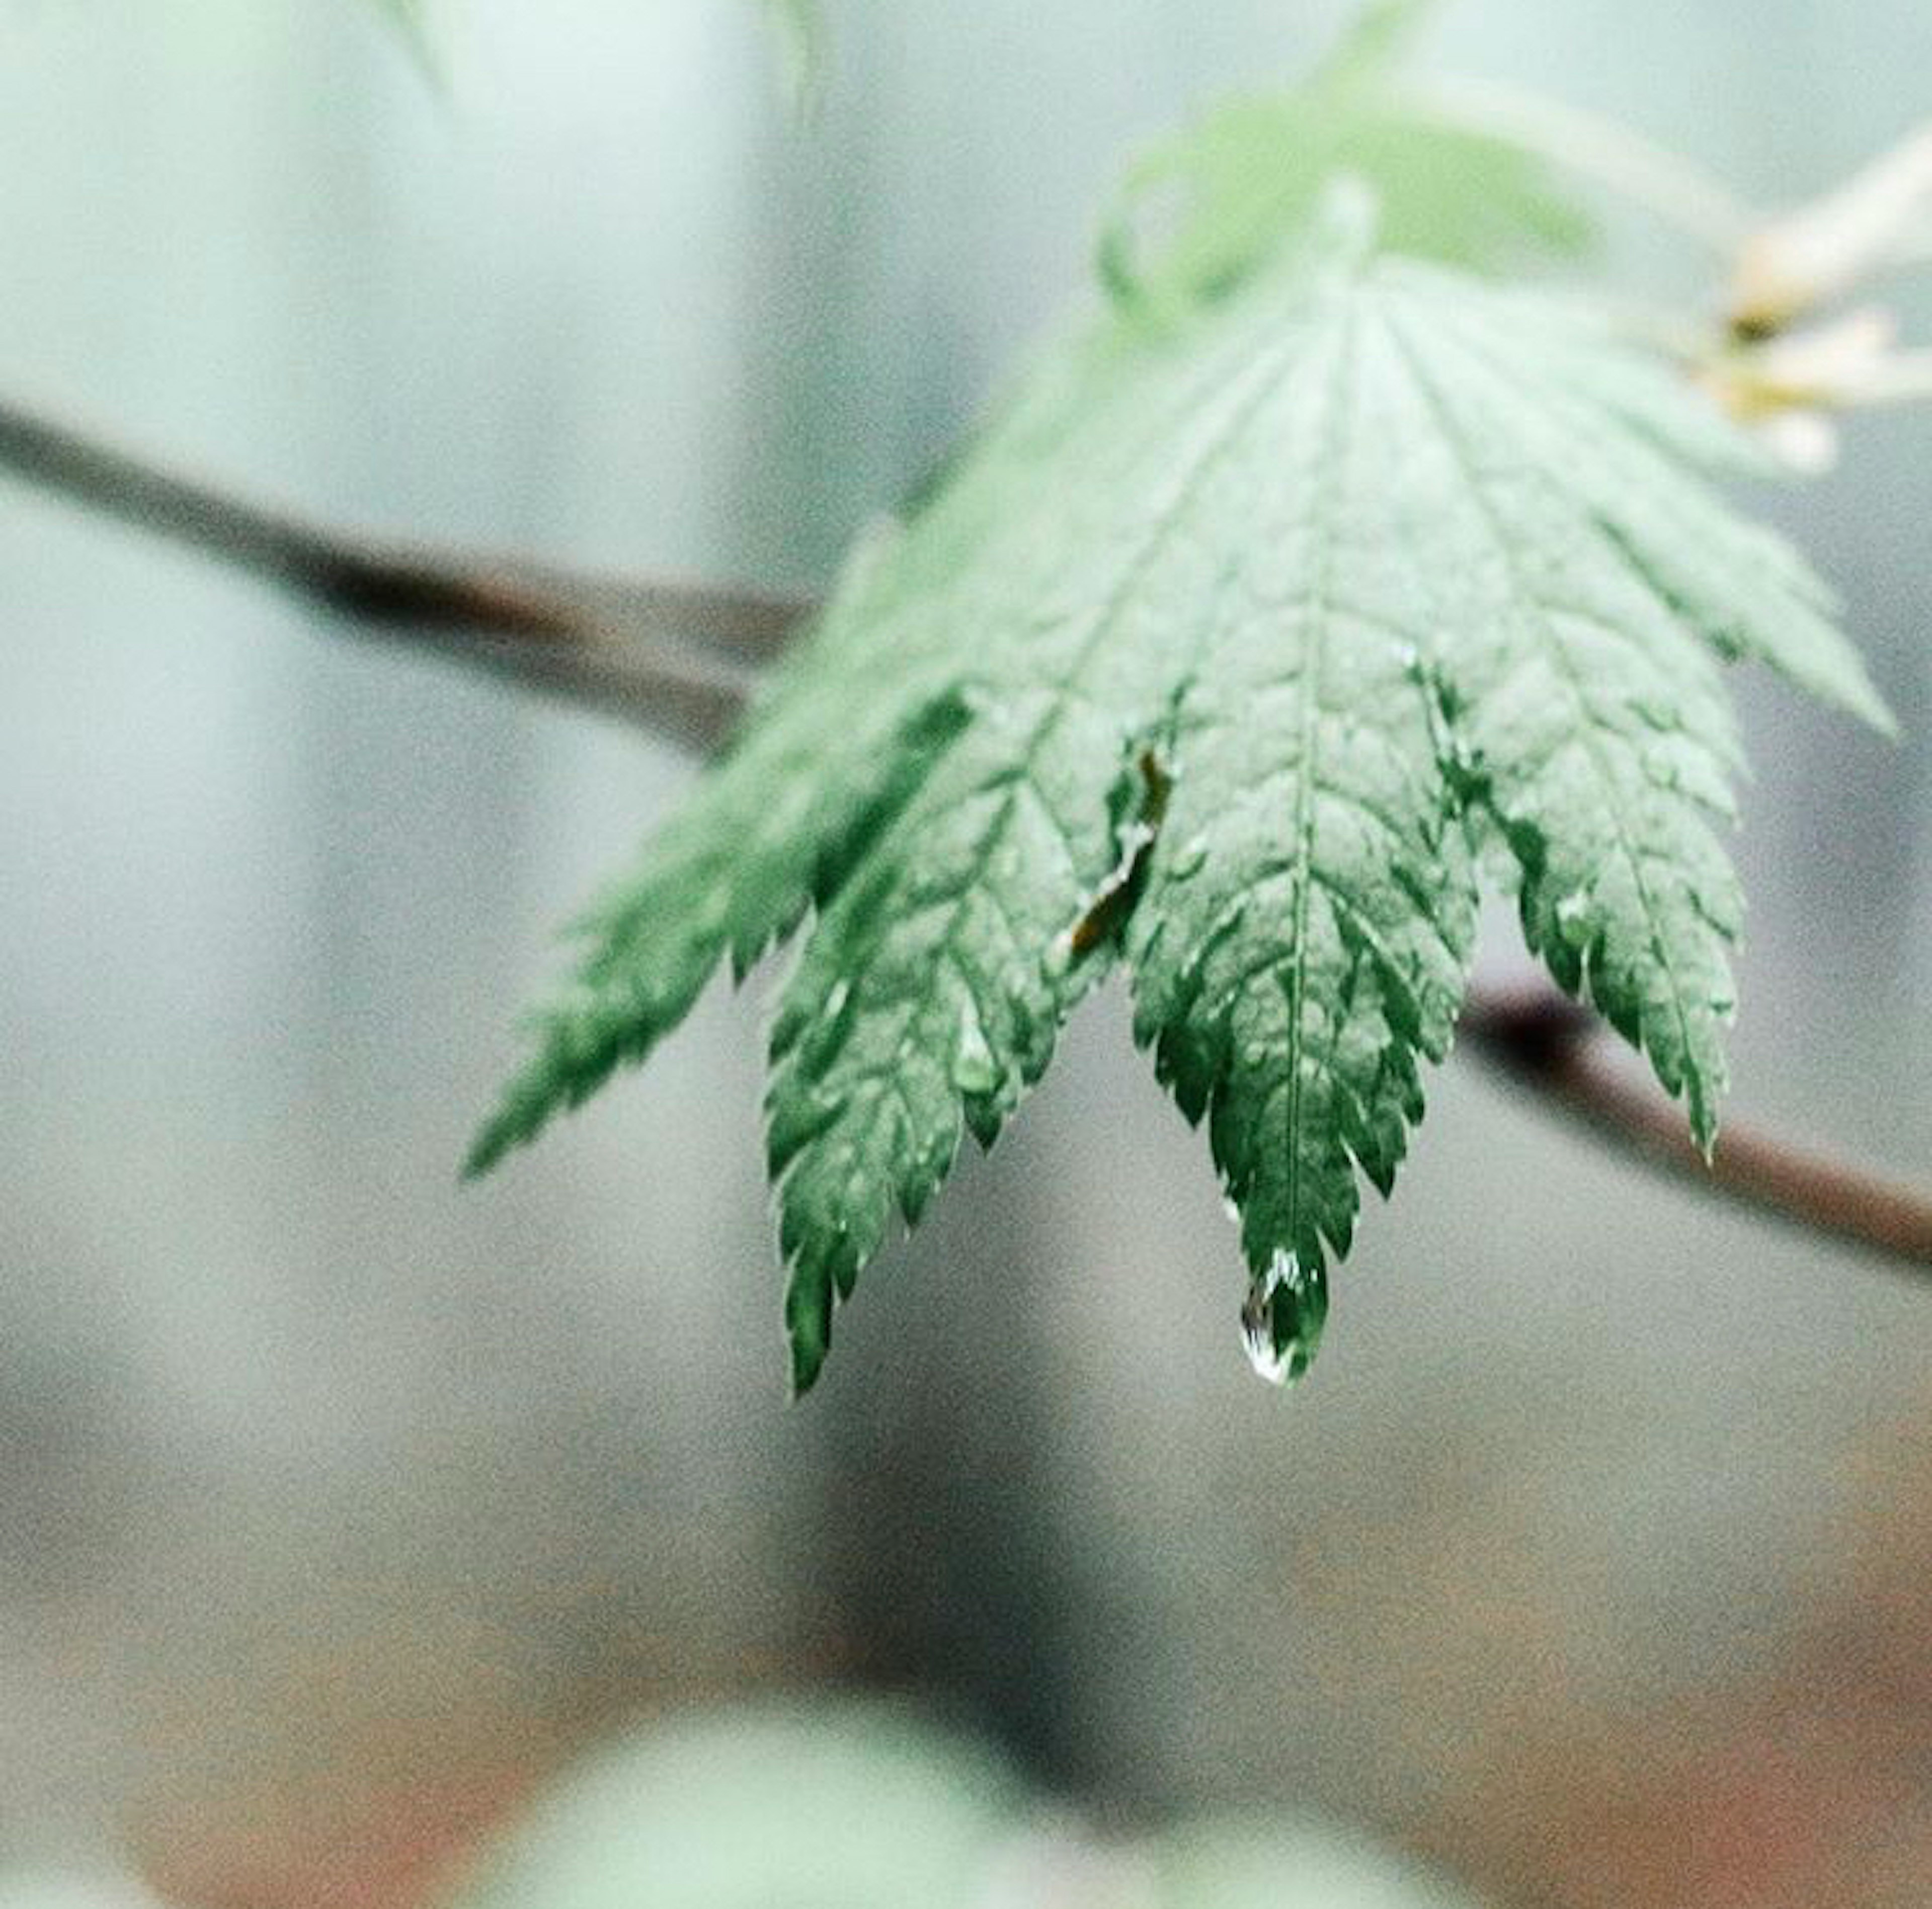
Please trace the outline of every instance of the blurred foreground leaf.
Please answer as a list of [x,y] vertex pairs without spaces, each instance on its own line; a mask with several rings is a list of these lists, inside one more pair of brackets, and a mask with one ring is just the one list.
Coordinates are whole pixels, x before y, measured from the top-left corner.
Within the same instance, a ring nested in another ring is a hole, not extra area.
[[659,1727],[589,1759],[485,1856],[449,1909],[1043,1909],[1076,1901],[1082,1909],[1474,1909],[1470,1899],[1377,1850],[1362,1839],[1317,1826],[1256,1820],[1202,1823],[1141,1845],[1094,1844],[1028,1798],[1005,1764],[980,1748],[922,1724],[908,1709],[880,1704],[843,1704],[693,1717]]
[[689,1718],[653,1730],[581,1766],[489,1859],[455,1909],[967,1909],[1024,1806],[1024,1793],[1004,1763],[986,1752],[931,1730],[901,1709],[850,1706]]
[[163,1909],[158,1899],[134,1875],[110,1871],[35,1868],[0,1872],[0,1909]]
[[1374,1847],[1366,1838],[1312,1822],[1274,1824],[1250,1812],[1242,1816],[1202,1820],[1159,1839],[1148,1847],[1156,1883],[1149,1901],[1158,1909],[1478,1909],[1474,1898],[1460,1889]]

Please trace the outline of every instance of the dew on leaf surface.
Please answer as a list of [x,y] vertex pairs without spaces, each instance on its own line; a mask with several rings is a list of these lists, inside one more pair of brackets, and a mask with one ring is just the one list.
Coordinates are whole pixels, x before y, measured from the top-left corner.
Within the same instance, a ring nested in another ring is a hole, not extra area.
[[1204,834],[1194,836],[1174,851],[1168,867],[1168,878],[1177,881],[1186,880],[1197,874],[1208,858],[1208,841]]
[[998,1084],[999,1074],[996,1059],[988,1043],[976,1008],[969,998],[962,997],[959,1023],[951,1066],[951,1077],[954,1085],[962,1094],[982,1094],[992,1092]]

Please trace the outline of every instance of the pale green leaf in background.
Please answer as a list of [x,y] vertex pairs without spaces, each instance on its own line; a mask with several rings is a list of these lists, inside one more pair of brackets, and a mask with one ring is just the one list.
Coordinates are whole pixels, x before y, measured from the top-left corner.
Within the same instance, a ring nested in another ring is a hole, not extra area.
[[1359,1837],[1323,1824],[1257,1817],[1200,1821],[1144,1842],[1101,1842],[1030,1794],[1004,1761],[979,1744],[937,1728],[907,1708],[874,1702],[799,1705],[676,1717],[588,1757],[496,1841],[458,1890],[449,1909],[989,1909],[993,1904],[1077,1903],[1084,1909],[1474,1909],[1472,1898]]
[[1330,56],[1298,88],[1232,100],[1149,152],[1130,172],[1123,197],[1105,226],[1100,251],[1102,276],[1122,305],[1169,319],[1227,294],[1303,230],[1328,183],[1340,173],[1354,174],[1372,190],[1382,208],[1382,244],[1385,250],[1484,270],[1517,265],[1537,254],[1570,257],[1587,247],[1594,228],[1579,205],[1552,182],[1543,160],[1507,140],[1450,120],[1402,89],[1399,68],[1414,36],[1432,8],[1427,0],[1383,0],[1368,8]]

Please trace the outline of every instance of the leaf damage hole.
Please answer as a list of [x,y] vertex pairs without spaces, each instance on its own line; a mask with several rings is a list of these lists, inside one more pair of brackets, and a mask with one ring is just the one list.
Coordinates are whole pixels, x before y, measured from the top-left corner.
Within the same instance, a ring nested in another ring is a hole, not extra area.
[[1077,962],[1118,939],[1144,889],[1151,852],[1166,815],[1174,780],[1151,749],[1143,749],[1138,758],[1142,794],[1135,818],[1120,831],[1120,860],[1072,929],[1068,940],[1071,956]]

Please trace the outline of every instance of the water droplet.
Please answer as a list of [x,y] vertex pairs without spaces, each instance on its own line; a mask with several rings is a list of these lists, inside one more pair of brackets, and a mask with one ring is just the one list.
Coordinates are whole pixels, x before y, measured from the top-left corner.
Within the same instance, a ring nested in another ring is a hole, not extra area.
[[1277,1250],[1268,1268],[1254,1275],[1240,1313],[1243,1345],[1252,1370],[1267,1382],[1279,1386],[1293,1383],[1306,1373],[1318,1346],[1326,1313],[1325,1283],[1318,1275],[1311,1277],[1292,1251]]
[[1172,880],[1186,880],[1196,874],[1205,863],[1208,855],[1208,843],[1204,835],[1196,835],[1174,850],[1168,865],[1168,875]]
[[828,1022],[836,1020],[844,1008],[849,998],[850,989],[849,980],[842,978],[836,983],[826,997],[821,1012],[823,1019]]
[[1000,1070],[987,1040],[976,1010],[970,998],[962,997],[958,1028],[951,1067],[951,1076],[955,1087],[962,1094],[982,1094],[992,1092],[998,1084]]

